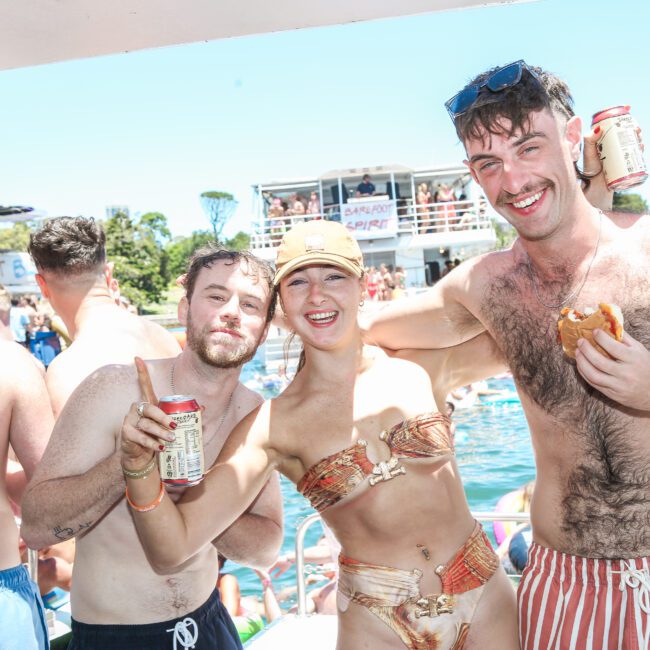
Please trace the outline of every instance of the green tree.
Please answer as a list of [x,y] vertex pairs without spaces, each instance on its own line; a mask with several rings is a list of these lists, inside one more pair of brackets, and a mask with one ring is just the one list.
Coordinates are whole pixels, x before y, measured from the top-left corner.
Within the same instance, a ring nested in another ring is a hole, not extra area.
[[128,215],[118,212],[105,223],[107,258],[115,264],[114,275],[120,285],[120,291],[135,304],[140,306],[149,302],[160,303],[170,280],[169,258],[162,244],[170,235],[164,215],[157,213],[148,213],[142,216],[138,222],[134,222]]
[[166,242],[171,239],[171,233],[168,227],[166,218],[162,213],[156,212],[150,212],[141,216],[139,223],[140,227],[151,233],[159,244],[164,247]]
[[238,203],[230,193],[219,191],[205,191],[200,196],[202,206],[207,215],[212,227],[215,241],[220,241],[221,235],[223,228],[234,212]]
[[[169,274],[172,280],[183,274],[187,271],[188,260],[197,249],[215,242],[214,234],[208,231],[199,230],[194,232],[188,237],[179,236],[174,238],[166,244],[165,249],[168,259]],[[225,240],[222,244],[224,247],[233,250],[243,250],[249,248],[250,244],[250,235],[240,231],[233,238]]]
[[28,224],[29,222],[21,222],[13,225],[13,226],[0,229],[0,249],[19,251],[23,252],[27,250],[30,233],[32,229]]
[[195,231],[188,237],[179,236],[174,238],[166,245],[165,250],[168,258],[169,268],[169,273],[172,280],[183,274],[187,271],[187,267],[188,261],[194,251],[215,241],[213,233],[206,231]]
[[250,235],[240,230],[233,238],[226,240],[225,244],[227,248],[234,250],[244,250],[250,248],[250,241],[251,239]]
[[635,193],[615,192],[613,199],[613,209],[614,211],[638,214],[647,214],[649,210],[647,202],[640,195]]

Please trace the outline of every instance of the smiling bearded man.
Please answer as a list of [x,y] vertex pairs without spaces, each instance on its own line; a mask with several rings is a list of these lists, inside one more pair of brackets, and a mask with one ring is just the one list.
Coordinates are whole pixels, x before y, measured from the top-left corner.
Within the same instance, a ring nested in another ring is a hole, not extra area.
[[[127,503],[119,451],[122,416],[132,402],[142,399],[134,365],[116,365],[103,367],[83,381],[65,407],[54,429],[51,441],[30,485],[23,504],[23,537],[32,548],[77,536],[71,598],[73,638],[69,649],[127,648],[173,650],[179,639],[191,639],[195,650],[234,650],[241,647],[237,633],[215,590],[218,574],[217,550],[241,564],[266,569],[274,560],[282,540],[282,506],[277,475],[267,482],[247,511],[224,533],[198,551],[180,566],[165,570],[151,565],[136,531]],[[261,404],[262,398],[239,382],[242,365],[266,334],[274,309],[271,266],[246,252],[235,252],[213,247],[195,252],[184,280],[185,294],[179,304],[179,321],[191,327],[192,342],[178,356],[146,361],[156,395],[191,394],[202,405],[203,441],[206,468],[212,466],[234,427]],[[187,489],[201,491],[202,483],[194,488],[166,487],[166,494],[175,501]]]

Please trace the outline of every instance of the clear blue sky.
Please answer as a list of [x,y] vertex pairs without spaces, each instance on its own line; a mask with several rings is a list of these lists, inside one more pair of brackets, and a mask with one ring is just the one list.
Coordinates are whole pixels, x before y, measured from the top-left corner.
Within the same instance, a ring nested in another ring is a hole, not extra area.
[[[251,221],[251,184],[280,178],[315,177],[330,169],[391,163],[417,167],[461,162],[464,154],[442,104],[470,78],[485,68],[523,58],[563,76],[575,95],[577,112],[587,123],[597,109],[628,103],[641,126],[650,132],[650,94],[648,88],[648,47],[650,24],[650,4],[642,0],[541,0],[530,3],[482,8],[233,39],[0,72],[0,205],[26,204],[46,210],[50,216],[79,214],[104,218],[106,204],[128,204],[132,213],[158,211],[166,215],[174,235],[210,227],[197,198],[203,190],[230,190],[241,203],[225,234],[248,229]],[[650,185],[639,191],[650,197]]]

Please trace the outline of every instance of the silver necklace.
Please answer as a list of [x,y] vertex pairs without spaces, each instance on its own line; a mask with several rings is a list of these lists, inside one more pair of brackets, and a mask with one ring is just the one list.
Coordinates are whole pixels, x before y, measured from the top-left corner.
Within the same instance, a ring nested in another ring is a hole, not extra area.
[[602,229],[602,222],[603,212],[599,209],[599,228],[597,240],[593,254],[586,271],[582,282],[578,285],[558,303],[554,304],[546,304],[541,298],[535,280],[535,276],[533,272],[530,256],[526,252],[526,258],[529,275],[537,302],[548,309],[556,309],[565,305],[579,294],[584,286],[589,275],[593,263],[598,253]]
[[[219,432],[225,420],[230,408],[233,399],[234,393],[237,388],[237,384],[232,391],[230,395],[226,406],[218,423],[218,425],[213,435],[208,439],[204,441],[204,446],[208,444]],[[172,390],[172,394],[175,395],[177,394],[174,383],[174,375],[177,358],[175,358],[172,364],[170,375],[170,382]]]

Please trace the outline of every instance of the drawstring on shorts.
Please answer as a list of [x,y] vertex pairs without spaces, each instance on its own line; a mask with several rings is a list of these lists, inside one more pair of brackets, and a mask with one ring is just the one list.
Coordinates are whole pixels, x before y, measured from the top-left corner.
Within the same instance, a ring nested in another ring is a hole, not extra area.
[[[194,648],[198,637],[198,627],[196,621],[190,617],[186,617],[186,618],[176,623],[174,628],[166,630],[168,632],[173,632],[174,650],[178,650],[179,647],[185,649]],[[180,647],[176,645],[180,643]]]
[[632,562],[627,567],[624,560],[620,564],[623,567],[621,571],[612,571],[612,573],[619,573],[622,577],[618,588],[623,592],[627,586],[635,590],[638,594],[638,600],[639,606],[645,613],[650,615],[650,574],[647,569],[637,569]]

